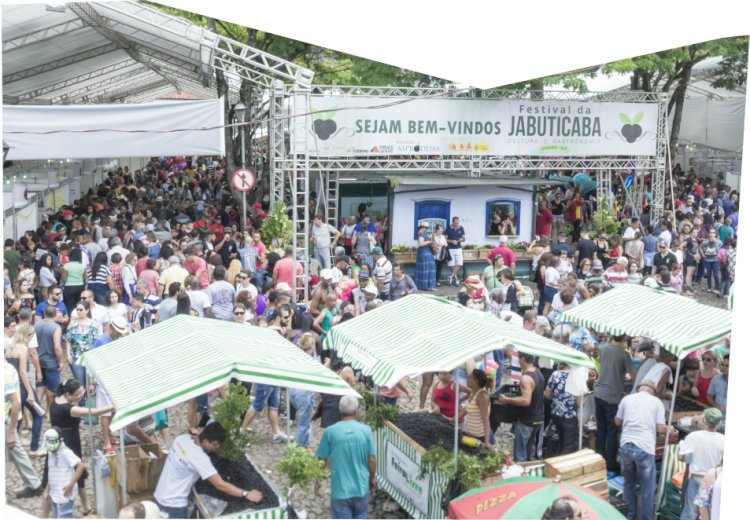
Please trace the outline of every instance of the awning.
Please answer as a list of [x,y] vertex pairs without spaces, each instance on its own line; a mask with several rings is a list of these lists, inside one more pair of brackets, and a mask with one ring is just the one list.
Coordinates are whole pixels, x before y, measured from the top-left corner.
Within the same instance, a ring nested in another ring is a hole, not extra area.
[[451,370],[474,356],[511,345],[521,351],[577,366],[593,367],[591,360],[584,354],[493,316],[470,309],[436,296],[414,294],[400,299],[332,328],[325,341],[325,348],[333,348],[347,362],[372,378],[377,385],[389,387],[395,385],[402,378],[428,372]]
[[271,329],[218,320],[181,315],[86,353],[82,361],[111,397],[116,409],[111,428],[117,429],[155,412],[180,403],[223,385],[233,378],[243,381],[295,388],[329,394],[360,396],[343,379],[308,356],[304,352]]
[[698,303],[694,300],[660,290],[638,285],[626,284],[589,299],[572,309],[561,314],[560,321],[571,322],[599,331],[617,335],[644,336],[656,342],[680,359],[692,351],[721,341],[731,334],[731,311]]

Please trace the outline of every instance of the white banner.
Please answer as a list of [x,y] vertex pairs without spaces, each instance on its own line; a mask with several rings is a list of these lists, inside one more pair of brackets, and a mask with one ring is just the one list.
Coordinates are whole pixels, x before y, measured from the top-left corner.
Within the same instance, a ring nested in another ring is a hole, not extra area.
[[419,477],[420,467],[414,462],[403,452],[390,442],[386,441],[386,476],[388,481],[405,497],[410,500],[413,505],[425,515],[428,515],[428,507],[430,487],[430,477],[428,473],[421,478]]
[[[141,104],[43,106],[21,105],[3,105],[3,139],[10,147],[7,160],[33,159],[100,158],[174,155],[224,155],[224,112],[222,99],[192,101],[172,100]],[[103,161],[96,161],[97,166],[103,166]]]
[[653,156],[656,152],[658,103],[633,103],[527,100],[483,100],[313,96],[311,102],[313,114],[308,143],[310,154],[318,156],[433,155],[471,155],[555,157],[608,156]]

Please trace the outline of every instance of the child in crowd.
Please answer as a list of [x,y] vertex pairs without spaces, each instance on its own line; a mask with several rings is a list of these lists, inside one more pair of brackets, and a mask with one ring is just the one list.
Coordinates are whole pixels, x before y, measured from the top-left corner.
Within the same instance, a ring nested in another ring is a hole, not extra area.
[[49,503],[53,518],[73,518],[75,499],[78,494],[78,481],[83,474],[85,468],[80,458],[69,448],[63,442],[61,432],[56,426],[46,431],[44,435],[44,441],[47,454],[47,464],[45,470],[47,478],[47,485],[44,492],[44,501]]

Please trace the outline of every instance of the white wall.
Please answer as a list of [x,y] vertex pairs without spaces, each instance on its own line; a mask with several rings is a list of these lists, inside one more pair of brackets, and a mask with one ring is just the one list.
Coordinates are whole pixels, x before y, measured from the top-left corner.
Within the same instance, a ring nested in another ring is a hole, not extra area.
[[519,236],[511,241],[531,241],[533,226],[533,192],[490,186],[475,186],[451,189],[433,189],[439,187],[401,185],[396,188],[394,197],[392,225],[392,245],[403,244],[414,247],[414,202],[427,199],[446,200],[450,201],[450,217],[458,216],[466,233],[466,243],[479,246],[486,244],[496,244],[498,239],[485,236],[486,222],[486,202],[495,199],[508,199],[520,201],[520,223]]

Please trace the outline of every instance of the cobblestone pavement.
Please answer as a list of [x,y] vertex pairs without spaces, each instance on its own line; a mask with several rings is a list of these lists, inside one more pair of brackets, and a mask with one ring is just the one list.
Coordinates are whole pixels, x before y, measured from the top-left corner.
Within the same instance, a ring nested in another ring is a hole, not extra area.
[[[286,452],[283,444],[272,444],[270,427],[266,417],[257,417],[253,424],[257,434],[258,445],[250,448],[248,453],[252,459],[279,489],[284,489],[285,479],[277,472],[276,465]],[[298,490],[293,493],[292,500],[296,509],[306,511],[309,518],[326,518],[330,516],[328,498],[330,489],[327,481],[318,492],[305,494]],[[42,512],[41,498],[15,499],[15,493],[25,487],[13,464],[9,462],[6,466],[6,503],[36,516],[41,516]],[[406,513],[401,509],[383,492],[378,492],[371,499],[370,518],[407,518]],[[175,435],[185,431],[187,427],[186,404],[176,406],[170,410],[170,425]],[[421,377],[408,379],[408,385],[415,397],[410,401],[403,397],[399,402],[400,409],[407,411],[412,411],[418,409],[418,399]],[[726,308],[726,300],[706,291],[704,285],[698,289],[695,298],[701,303],[718,307]],[[89,437],[88,426],[82,425],[81,437],[84,441],[84,461],[91,473]],[[442,286],[434,293],[447,298],[454,299],[459,288]],[[312,447],[317,447],[323,430],[314,425]],[[100,429],[94,426],[95,449],[99,450],[102,446]],[[31,458],[40,477],[44,466],[44,458]],[[90,478],[86,487],[89,503],[93,506],[93,488]],[[500,435],[498,441],[504,450],[509,440],[506,435]],[[78,501],[75,513],[76,517],[81,517],[83,512]],[[64,378],[70,377],[70,373],[66,370]],[[25,433],[22,438],[29,439],[29,434]],[[45,421],[44,429],[49,426]]]

